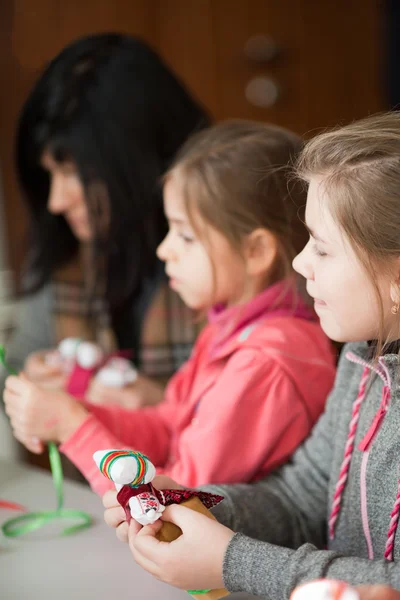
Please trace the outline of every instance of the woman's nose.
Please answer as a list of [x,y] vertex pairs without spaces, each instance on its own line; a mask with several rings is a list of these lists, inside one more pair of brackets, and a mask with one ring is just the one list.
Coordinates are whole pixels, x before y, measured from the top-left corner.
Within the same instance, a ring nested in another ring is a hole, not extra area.
[[48,200],[48,210],[53,214],[61,214],[67,211],[72,204],[73,200],[68,193],[65,183],[64,178],[61,174],[51,174],[50,190]]

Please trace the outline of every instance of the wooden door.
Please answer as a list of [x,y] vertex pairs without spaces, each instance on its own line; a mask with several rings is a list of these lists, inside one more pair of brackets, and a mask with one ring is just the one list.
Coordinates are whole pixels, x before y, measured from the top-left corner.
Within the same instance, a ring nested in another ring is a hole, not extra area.
[[77,0],[2,0],[0,8],[0,60],[1,72],[0,121],[0,155],[5,191],[6,228],[11,266],[18,274],[22,260],[25,217],[14,174],[13,161],[14,132],[18,113],[25,97],[43,66],[66,44],[76,37],[93,32],[116,30],[139,35],[152,44],[217,119],[237,117],[269,121],[286,126],[304,135],[312,135],[317,129],[348,121],[385,108],[382,86],[382,16],[380,0],[232,0]]

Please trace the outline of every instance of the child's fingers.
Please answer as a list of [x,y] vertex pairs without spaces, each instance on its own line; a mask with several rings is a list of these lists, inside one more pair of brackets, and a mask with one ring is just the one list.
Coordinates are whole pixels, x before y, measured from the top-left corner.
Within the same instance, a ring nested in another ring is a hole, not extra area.
[[130,544],[129,545],[130,549],[134,559],[137,564],[142,568],[148,572],[155,577],[159,579],[160,577],[159,573],[160,573],[158,566],[150,560],[146,558],[139,552]]
[[[144,526],[141,526],[138,532],[134,524],[130,528],[130,537],[150,537],[155,538],[156,535],[160,530],[163,524],[159,519],[155,523]],[[162,543],[157,540],[156,539],[157,544]]]
[[19,396],[14,394],[4,392],[4,397],[5,411],[7,415],[12,421],[21,425],[26,425],[30,423],[31,417],[31,411],[29,407],[23,399]]
[[142,527],[138,533],[133,526],[129,530],[129,541],[130,547],[139,553],[145,558],[158,565],[169,545],[168,543],[159,541],[155,536],[158,533],[162,526],[162,522],[158,520],[153,524]]
[[107,525],[112,528],[116,528],[122,523],[126,520],[125,512],[121,506],[109,508],[104,511],[104,520]]
[[143,526],[139,524],[136,520],[132,518],[129,523],[129,532],[132,539],[142,530]]
[[54,352],[50,350],[46,350],[44,351],[40,351],[30,355],[25,362],[24,370],[28,379],[40,379],[52,374],[62,373],[62,368],[60,362],[52,360]]
[[5,404],[5,411],[8,417],[12,423],[16,426],[21,427],[27,425],[27,420],[24,409],[22,411],[19,402],[10,402],[6,401]]
[[17,405],[20,398],[20,397],[13,392],[8,391],[10,390],[5,390],[3,394],[3,400],[4,400],[6,415],[7,413],[10,417],[10,411],[13,411]]
[[124,543],[127,543],[129,538],[129,525],[126,521],[122,523],[116,528],[116,535],[118,540]]
[[14,433],[23,444],[25,439],[31,438],[34,434],[22,419],[17,416],[11,416],[10,419],[10,423]]
[[178,526],[184,533],[186,529],[194,526],[201,527],[203,522],[205,526],[209,525],[209,517],[183,506],[177,504],[173,504],[166,507],[166,508],[162,515],[161,519],[172,523]]
[[102,384],[94,380],[90,385],[87,396],[90,402],[97,404],[109,403],[113,403],[113,400],[110,396],[110,392],[108,388]]
[[131,522],[129,529],[129,546],[135,560],[140,566],[153,575],[157,577],[159,573],[159,569],[157,563],[159,556],[159,546],[169,546],[165,542],[161,542],[155,538],[156,532],[160,529],[161,525],[159,522],[144,527],[136,534],[136,528]]
[[19,387],[19,376],[13,375],[11,375],[6,378],[5,383],[5,389],[11,391],[15,393],[18,391]]
[[24,420],[16,409],[11,409],[9,410],[7,406],[7,414],[9,418],[12,428],[19,431],[23,432],[26,427],[26,424]]
[[5,385],[6,389],[15,393],[20,394],[24,392],[28,389],[28,386],[33,385],[27,379],[22,376],[16,376],[12,375],[6,378]]
[[102,500],[103,506],[106,508],[112,508],[118,506],[119,506],[119,504],[117,500],[117,494],[116,490],[109,490],[103,495]]
[[44,445],[37,437],[33,436],[28,436],[19,430],[17,429],[13,429],[13,434],[16,439],[22,444],[31,452],[35,454],[41,454],[44,450]]
[[39,454],[43,453],[44,449],[44,444],[38,439],[33,437],[27,440],[26,439],[25,445],[29,451],[30,451],[35,454]]
[[47,377],[40,380],[40,385],[42,389],[60,390],[65,388],[67,377],[63,374],[56,375]]

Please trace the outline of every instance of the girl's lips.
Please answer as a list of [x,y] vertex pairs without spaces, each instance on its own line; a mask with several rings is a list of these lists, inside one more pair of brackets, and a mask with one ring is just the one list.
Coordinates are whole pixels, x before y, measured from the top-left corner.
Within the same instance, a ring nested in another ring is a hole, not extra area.
[[176,278],[170,277],[169,280],[169,285],[172,289],[176,289],[178,286],[179,282]]
[[326,303],[323,301],[316,298],[314,298],[314,304],[317,306],[326,306]]

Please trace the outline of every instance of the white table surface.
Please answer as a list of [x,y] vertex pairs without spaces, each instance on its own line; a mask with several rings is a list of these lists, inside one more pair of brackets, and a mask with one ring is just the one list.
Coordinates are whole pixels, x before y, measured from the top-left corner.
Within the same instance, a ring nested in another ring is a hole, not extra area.
[[[64,537],[58,534],[64,526],[70,523],[66,520],[18,538],[7,538],[0,532],[0,600],[114,600],[117,596],[122,599],[153,600],[188,600],[192,598],[186,592],[171,587],[158,581],[136,565],[126,545],[119,542],[112,531],[104,524],[101,500],[85,486],[76,482],[66,481],[64,485],[65,507],[88,512],[95,519],[93,526],[74,535]],[[50,474],[46,471],[0,459],[0,499],[21,503],[31,511],[55,509],[55,494]],[[20,513],[0,509],[0,523]],[[244,594],[233,594],[228,597],[233,600],[250,600],[255,597]]]

